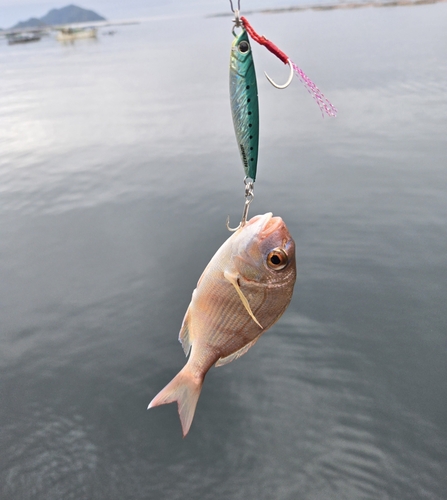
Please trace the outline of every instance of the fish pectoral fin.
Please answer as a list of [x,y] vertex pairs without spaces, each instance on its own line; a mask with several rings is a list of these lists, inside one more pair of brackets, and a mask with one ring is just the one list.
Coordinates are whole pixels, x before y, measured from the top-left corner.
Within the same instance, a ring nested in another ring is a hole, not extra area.
[[247,299],[244,295],[240,287],[238,280],[238,276],[234,274],[224,270],[224,276],[235,288],[245,308],[250,316],[260,328],[263,328],[254,315],[252,311],[249,303]]
[[234,353],[230,355],[223,358],[218,359],[218,360],[215,364],[216,367],[222,366],[231,362],[245,354],[258,340],[261,334],[260,335],[240,349]]

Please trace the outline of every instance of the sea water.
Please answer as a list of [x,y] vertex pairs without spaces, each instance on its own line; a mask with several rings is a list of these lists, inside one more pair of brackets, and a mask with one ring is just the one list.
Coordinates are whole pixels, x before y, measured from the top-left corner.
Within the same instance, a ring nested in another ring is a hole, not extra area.
[[137,25],[116,27],[116,35],[62,45],[51,36],[31,45],[0,46],[0,495],[2,499],[302,499],[306,500],[411,499],[443,500],[447,497],[447,180],[446,156],[447,112],[446,4],[411,7],[348,9],[248,16],[255,29],[273,41],[297,63],[339,110],[338,118],[324,118],[297,78],[287,90],[277,91],[263,78],[264,69],[279,83],[287,79],[287,68],[262,47],[253,47],[258,76],[260,109],[260,158],[251,215],[272,211],[284,219],[296,242],[298,278],[292,303],[280,321],[242,359],[208,373],[190,433],[183,440],[175,404],[146,411],[149,401],[181,368],[186,360],[176,336],[201,270],[229,234],[224,226],[227,214],[236,225],[243,206],[243,172],[232,127],[228,85],[231,17],[191,17],[154,20]]

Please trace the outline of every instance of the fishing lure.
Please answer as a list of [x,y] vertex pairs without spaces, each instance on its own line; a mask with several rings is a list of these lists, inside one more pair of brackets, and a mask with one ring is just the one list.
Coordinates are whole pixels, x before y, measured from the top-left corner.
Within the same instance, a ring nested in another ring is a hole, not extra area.
[[[229,228],[229,218],[227,218],[227,230],[235,231],[245,225],[248,215],[249,206],[254,197],[254,183],[256,179],[259,142],[259,113],[258,96],[256,75],[250,42],[246,31],[241,22],[238,9],[234,10],[230,0],[231,7],[235,15],[233,31],[234,38],[231,49],[230,58],[230,99],[233,121],[237,143],[245,174],[244,182],[245,186],[245,200],[241,222],[236,228]],[[242,28],[240,35],[235,34],[235,28]]]
[[259,139],[259,113],[257,83],[255,70],[251,47],[246,30],[242,29],[241,33],[237,35],[233,32],[235,37],[231,47],[230,68],[230,97],[233,122],[238,146],[246,177],[255,181],[257,168]]
[[[329,116],[336,116],[337,110],[312,81],[289,57],[270,41],[256,32],[245,17],[240,17],[240,0],[238,0],[238,8],[234,10],[232,0],[230,0],[231,9],[235,15],[233,32],[234,40],[231,48],[230,67],[230,99],[234,128],[239,150],[245,173],[245,202],[241,222],[235,229],[229,228],[229,219],[227,219],[227,228],[231,231],[235,231],[246,224],[249,206],[254,197],[253,189],[256,178],[259,142],[259,112],[256,76],[251,47],[248,35],[258,43],[264,46],[284,63],[290,66],[290,75],[285,85],[278,85],[265,73],[267,78],[273,86],[279,89],[283,89],[290,85],[294,72],[321,109],[323,118],[325,113]],[[241,28],[241,33],[237,35],[234,28]]]

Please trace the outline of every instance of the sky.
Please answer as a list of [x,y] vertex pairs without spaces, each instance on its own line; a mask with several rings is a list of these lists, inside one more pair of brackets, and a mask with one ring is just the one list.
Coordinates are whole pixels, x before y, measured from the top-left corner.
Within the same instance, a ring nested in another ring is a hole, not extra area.
[[[0,28],[8,28],[20,21],[24,21],[32,17],[43,17],[51,8],[60,8],[72,4],[88,9],[93,10],[109,20],[128,19],[169,15],[193,15],[219,13],[231,10],[229,0],[126,0],[126,2],[115,0],[54,0],[50,1],[36,0],[0,0]],[[241,10],[251,10],[264,8],[297,5],[304,3],[311,3],[300,0],[241,0]],[[234,4],[238,1],[233,0]]]

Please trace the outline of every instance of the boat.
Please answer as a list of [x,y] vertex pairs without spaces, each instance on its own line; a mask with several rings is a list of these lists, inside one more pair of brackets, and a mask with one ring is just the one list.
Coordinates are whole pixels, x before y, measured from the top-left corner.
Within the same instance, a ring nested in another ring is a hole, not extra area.
[[95,38],[97,37],[97,28],[83,28],[65,27],[63,28],[58,28],[58,33],[56,37],[58,41],[73,41],[78,39]]
[[8,43],[10,45],[16,44],[20,44],[39,41],[41,39],[41,35],[40,34],[32,33],[28,33],[22,32],[24,33],[14,33],[7,35]]

